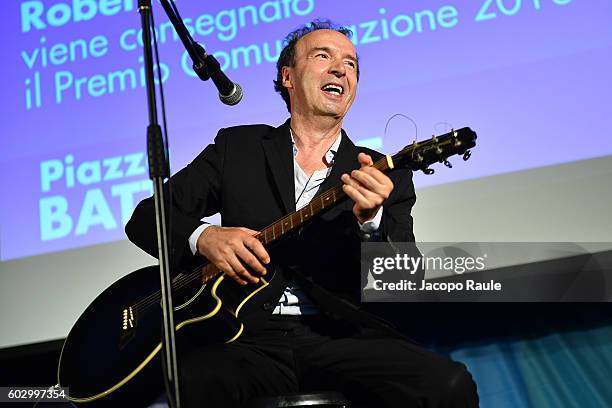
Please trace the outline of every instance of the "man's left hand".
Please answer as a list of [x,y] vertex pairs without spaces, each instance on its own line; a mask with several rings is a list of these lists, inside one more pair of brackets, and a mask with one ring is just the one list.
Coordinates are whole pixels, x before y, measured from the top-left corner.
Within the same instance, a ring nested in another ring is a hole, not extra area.
[[364,153],[359,153],[358,160],[361,166],[360,169],[354,170],[349,174],[344,174],[340,177],[343,182],[343,191],[354,201],[353,212],[361,224],[373,219],[383,203],[389,196],[394,187],[391,179],[379,170],[372,166],[373,162],[372,157]]

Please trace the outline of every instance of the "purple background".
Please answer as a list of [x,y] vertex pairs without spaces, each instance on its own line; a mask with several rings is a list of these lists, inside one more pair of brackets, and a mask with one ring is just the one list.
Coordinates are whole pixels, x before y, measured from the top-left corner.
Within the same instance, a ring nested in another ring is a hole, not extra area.
[[[486,12],[496,12],[497,18],[476,22],[475,17],[487,1],[392,1],[366,2],[313,0],[315,8],[309,15],[241,27],[232,42],[220,41],[214,33],[205,37],[194,36],[210,51],[227,50],[235,47],[274,42],[299,25],[318,17],[329,17],[338,23],[352,25],[383,18],[378,9],[384,7],[387,21],[400,14],[412,16],[418,11],[452,5],[458,10],[458,23],[455,27],[430,29],[373,43],[358,44],[366,29],[357,27],[357,50],[361,59],[361,77],[357,99],[344,125],[355,141],[379,138],[377,149],[391,154],[413,141],[450,130],[443,122],[457,128],[469,125],[480,135],[471,161],[457,164],[452,170],[439,168],[434,176],[417,175],[415,183],[419,187],[612,154],[612,141],[605,131],[611,112],[609,94],[612,87],[612,3],[606,0],[574,0],[563,6],[552,0],[523,0],[517,14],[509,16],[499,12],[498,3],[510,8],[516,0],[491,1]],[[22,33],[20,22],[20,2],[10,1],[5,5],[6,21],[0,26],[3,83],[2,114],[4,131],[0,141],[1,201],[0,208],[0,258],[4,260],[124,239],[119,201],[109,193],[113,185],[147,179],[141,175],[71,188],[58,181],[49,192],[41,192],[40,162],[62,158],[71,153],[76,163],[144,151],[147,118],[145,90],[141,87],[98,97],[84,96],[79,102],[68,96],[60,105],[53,102],[53,75],[67,69],[78,78],[141,66],[142,47],[127,52],[118,46],[119,35],[129,28],[139,28],[140,18],[134,11]],[[187,76],[180,68],[181,42],[170,41],[160,45],[161,58],[171,72],[165,88],[173,172],[184,166],[213,138],[219,128],[244,123],[280,124],[288,117],[284,104],[272,87],[276,67],[270,62],[227,70],[228,75],[243,86],[246,95],[240,105],[229,107],[219,104],[213,85]],[[29,70],[20,54],[38,47],[43,35],[47,45],[104,34],[110,42],[106,56]],[[55,195],[67,197],[73,230],[64,238],[41,241],[39,199]],[[94,224],[86,235],[73,235],[86,190],[101,188],[118,227],[107,230]],[[184,19],[206,13],[216,15],[220,10],[265,3],[242,1],[207,2],[182,0],[176,3]],[[33,71],[39,71],[42,79],[42,108],[25,109],[25,79],[33,77]],[[397,112],[409,116],[418,124],[418,135],[409,121],[398,117],[391,122],[386,136],[383,132],[388,119]],[[160,6],[154,5],[158,25],[167,21]],[[60,1],[44,1],[46,10]],[[147,195],[143,192],[134,195],[134,203]],[[380,36],[381,23],[374,32]]]

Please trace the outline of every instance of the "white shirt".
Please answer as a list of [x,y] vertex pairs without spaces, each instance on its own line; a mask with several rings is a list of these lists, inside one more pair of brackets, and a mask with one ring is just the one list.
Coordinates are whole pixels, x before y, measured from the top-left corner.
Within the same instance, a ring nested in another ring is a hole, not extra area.
[[[326,169],[316,170],[308,177],[300,167],[296,160],[298,150],[291,132],[293,147],[294,180],[294,184],[296,207],[296,211],[307,205],[317,193],[320,186],[331,172],[332,168],[341,140],[341,134],[337,135],[335,141],[325,155],[325,159],[328,166]],[[317,314],[319,311],[315,304],[307,296],[296,282],[292,282],[285,290],[272,313],[275,314],[296,315]],[[378,230],[382,217],[382,206],[373,219],[363,224],[357,222],[362,232],[370,233]],[[205,223],[197,228],[191,235],[189,239],[190,249],[194,255],[197,251],[196,243],[201,233],[212,224]]]

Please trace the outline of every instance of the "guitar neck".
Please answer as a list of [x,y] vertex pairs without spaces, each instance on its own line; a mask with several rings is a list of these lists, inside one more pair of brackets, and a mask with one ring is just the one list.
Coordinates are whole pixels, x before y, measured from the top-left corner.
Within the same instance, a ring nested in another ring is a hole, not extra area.
[[[465,127],[440,136],[419,142],[415,142],[405,147],[399,152],[392,156],[385,156],[372,165],[383,173],[396,168],[407,168],[415,171],[419,170],[429,175],[435,172],[427,166],[436,163],[443,163],[447,167],[453,167],[447,160],[450,156],[463,155],[463,161],[468,160],[471,155],[470,149],[476,145],[477,134],[469,128]],[[312,199],[310,203],[298,210],[290,213],[265,228],[255,236],[264,246],[268,246],[278,241],[289,233],[316,217],[321,213],[331,208],[347,197],[340,185],[326,191]],[[204,284],[222,272],[213,264],[207,262],[188,274],[194,279],[200,279]]]

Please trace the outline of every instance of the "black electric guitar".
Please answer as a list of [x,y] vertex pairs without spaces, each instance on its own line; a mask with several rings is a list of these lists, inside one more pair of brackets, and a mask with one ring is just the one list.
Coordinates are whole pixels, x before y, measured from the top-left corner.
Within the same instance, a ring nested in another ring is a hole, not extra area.
[[[73,403],[86,406],[126,406],[133,401],[146,402],[162,392],[160,362],[162,313],[158,266],[150,266],[131,273],[111,285],[90,304],[74,325],[64,343],[58,367],[58,385],[69,388],[69,398]],[[258,284],[240,285],[228,278],[212,264],[206,263],[189,272],[178,274],[172,281],[177,339],[188,338],[201,344],[235,341],[245,329],[240,317],[247,315],[251,307],[255,307],[275,275],[269,273]],[[462,128],[443,135],[409,145],[393,156],[386,156],[374,163],[374,167],[384,172],[399,168],[408,168],[432,174],[430,165],[439,162],[451,167],[447,159],[454,155],[463,155],[464,161],[470,157],[470,148],[475,146],[476,134],[470,128]],[[264,229],[256,236],[266,247],[270,247],[347,197],[339,185],[316,196],[308,205],[283,217]]]

